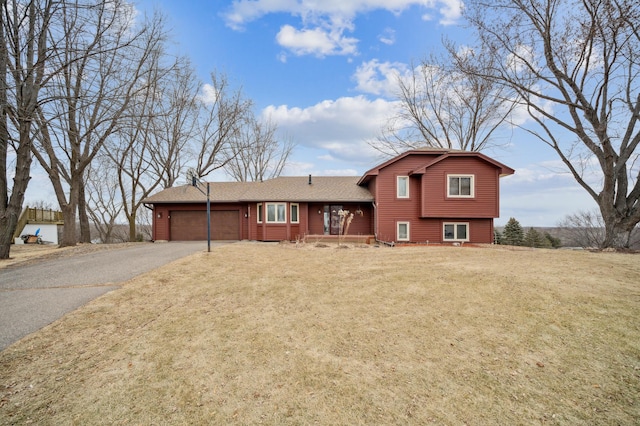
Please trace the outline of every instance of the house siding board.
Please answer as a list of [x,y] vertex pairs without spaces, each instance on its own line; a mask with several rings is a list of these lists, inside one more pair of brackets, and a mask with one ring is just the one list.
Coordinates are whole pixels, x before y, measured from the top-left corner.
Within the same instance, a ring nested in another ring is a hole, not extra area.
[[269,224],[263,227],[264,232],[263,237],[263,241],[282,241],[291,240],[288,236],[287,228],[288,228],[286,224]]
[[[380,241],[396,241],[396,222],[410,222],[410,236],[413,241],[414,226],[420,215],[420,204],[421,188],[420,176],[410,176],[411,171],[415,170],[433,158],[433,156],[421,155],[403,157],[400,161],[388,165],[380,170],[378,175],[373,177],[369,184],[369,188],[374,188],[377,208],[377,236]],[[396,187],[396,176],[409,176],[409,199],[397,198]]]
[[[461,218],[415,218],[417,219],[405,220],[410,223],[410,242],[415,243],[425,243],[448,244],[453,243],[450,241],[445,241],[443,237],[443,229],[444,223],[469,223],[469,235],[471,243],[485,244],[489,244],[493,242],[493,219]],[[396,222],[394,222],[379,239],[386,242],[397,241],[395,233]],[[404,221],[399,219],[398,221]]]
[[154,241],[165,241],[169,240],[169,206],[165,205],[154,206],[153,217],[153,235],[152,237]]
[[[473,217],[494,218],[499,216],[498,184],[499,178],[499,170],[494,166],[474,157],[450,157],[426,169],[426,173],[421,178],[423,190],[421,196],[421,217]],[[447,176],[452,174],[469,175],[474,175],[474,198],[449,198],[447,192]]]

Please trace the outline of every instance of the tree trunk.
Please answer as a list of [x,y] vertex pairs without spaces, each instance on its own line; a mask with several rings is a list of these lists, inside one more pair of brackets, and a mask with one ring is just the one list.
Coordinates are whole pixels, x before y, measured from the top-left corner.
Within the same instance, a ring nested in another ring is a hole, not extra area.
[[137,241],[136,222],[137,214],[136,216],[136,212],[134,209],[129,217],[129,241],[134,242],[132,241]]
[[13,235],[17,226],[18,216],[17,214],[7,209],[5,216],[0,218],[0,259],[8,259],[10,255],[10,248],[13,241]]
[[0,207],[0,259],[8,259],[10,254],[10,248],[13,236],[16,230],[18,220],[22,207],[26,190],[30,179],[31,155],[31,146],[30,135],[31,123],[20,123],[20,141],[16,156],[16,162],[13,191],[10,197],[5,191],[5,199],[0,201],[2,204]]
[[[79,177],[76,173],[71,177],[71,183],[68,198],[69,199],[68,203],[60,202],[61,209],[63,214],[64,226],[60,247],[76,246],[77,242],[76,222],[78,205],[79,191],[78,181]],[[59,201],[65,199],[58,196]]]
[[62,234],[62,239],[59,245],[61,247],[75,246],[77,244],[76,229],[76,205],[66,204],[68,205],[61,206],[64,222],[64,226]]
[[89,218],[87,212],[87,208],[85,194],[85,189],[84,184],[79,188],[78,201],[78,217],[80,225],[80,243],[91,243],[91,232]]
[[633,226],[629,229],[626,223],[628,218],[622,217],[613,206],[605,203],[600,209],[605,230],[605,235],[600,248],[629,248],[631,233],[633,230]]

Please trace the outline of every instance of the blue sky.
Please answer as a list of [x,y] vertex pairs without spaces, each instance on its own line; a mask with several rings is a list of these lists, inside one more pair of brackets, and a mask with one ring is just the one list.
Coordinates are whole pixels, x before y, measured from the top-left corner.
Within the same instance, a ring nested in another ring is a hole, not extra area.
[[[394,75],[430,54],[440,50],[443,36],[464,45],[469,36],[460,13],[463,4],[457,0],[191,0],[143,0],[135,3],[140,13],[152,13],[156,8],[167,16],[176,53],[189,56],[202,81],[206,83],[212,70],[224,72],[236,87],[242,86],[243,92],[254,101],[257,115],[269,115],[278,124],[279,130],[297,144],[284,175],[359,175],[379,162],[381,157],[366,143],[378,135],[381,127],[394,110]],[[501,216],[495,223],[502,226],[512,215],[524,226],[554,226],[568,214],[596,207],[594,203],[563,169],[551,149],[521,132],[509,130],[500,135],[505,143],[505,147],[485,153],[517,170],[516,175],[501,179]],[[34,176],[26,199],[42,199],[37,189],[46,184],[46,177]]]

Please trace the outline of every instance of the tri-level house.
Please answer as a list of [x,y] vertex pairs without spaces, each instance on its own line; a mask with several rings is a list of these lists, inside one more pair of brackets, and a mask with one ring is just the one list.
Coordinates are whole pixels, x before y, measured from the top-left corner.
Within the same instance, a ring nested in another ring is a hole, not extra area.
[[[350,237],[356,236],[366,241],[379,241],[389,243],[492,243],[494,230],[493,219],[499,217],[500,177],[513,174],[514,170],[481,153],[440,149],[425,148],[408,151],[373,168],[360,177],[327,177],[323,176],[281,177],[260,182],[209,182],[211,240],[290,241],[300,239],[330,239],[345,231],[340,226],[340,212],[348,211],[354,215],[347,232]],[[207,240],[207,193],[189,184],[166,189],[143,200],[153,211],[153,240]]]

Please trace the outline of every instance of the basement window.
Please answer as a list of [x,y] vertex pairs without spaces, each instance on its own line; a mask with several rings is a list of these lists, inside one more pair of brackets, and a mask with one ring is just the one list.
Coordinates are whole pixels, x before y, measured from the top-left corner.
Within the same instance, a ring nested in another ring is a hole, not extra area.
[[409,222],[397,222],[397,241],[409,241],[410,239],[409,235],[409,230],[410,226]]
[[469,241],[469,223],[444,223],[443,228],[443,241]]

